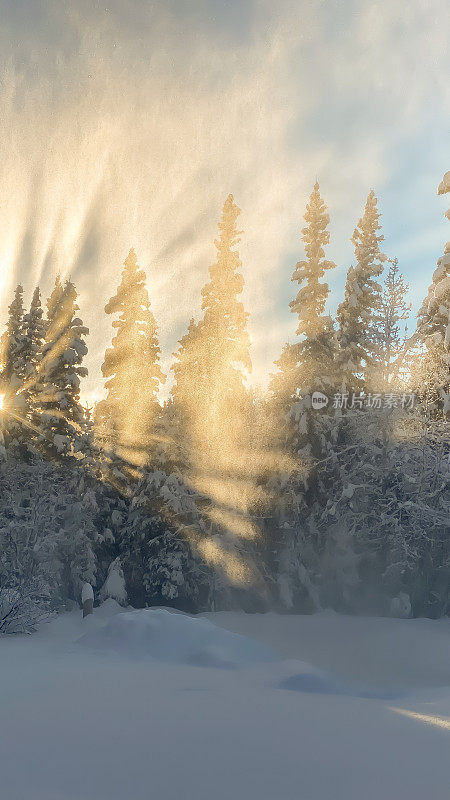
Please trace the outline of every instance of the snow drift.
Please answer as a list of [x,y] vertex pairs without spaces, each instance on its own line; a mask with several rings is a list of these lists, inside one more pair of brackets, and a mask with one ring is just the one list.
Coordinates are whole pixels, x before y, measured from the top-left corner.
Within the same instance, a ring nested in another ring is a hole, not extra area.
[[277,657],[268,647],[244,636],[221,629],[205,619],[163,609],[143,609],[119,613],[98,629],[88,632],[78,640],[78,644],[95,652],[115,653],[122,655],[205,667],[236,668],[251,664],[275,661]]

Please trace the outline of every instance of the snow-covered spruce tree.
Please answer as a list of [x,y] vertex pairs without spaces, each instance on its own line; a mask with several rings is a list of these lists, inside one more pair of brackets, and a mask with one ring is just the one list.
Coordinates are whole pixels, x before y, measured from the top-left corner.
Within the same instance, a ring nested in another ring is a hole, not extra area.
[[264,533],[263,540],[266,546],[267,568],[273,584],[273,600],[283,610],[307,612],[321,608],[320,591],[321,562],[320,557],[320,534],[315,518],[315,509],[323,508],[335,478],[332,471],[321,467],[332,454],[335,444],[335,414],[340,412],[311,411],[310,396],[296,398],[288,412],[285,426],[288,436],[275,452],[276,456],[273,467],[263,483],[264,495],[261,527]]
[[[305,215],[306,226],[302,231],[302,237],[305,244],[306,260],[300,261],[296,266],[292,280],[298,281],[302,286],[295,300],[290,303],[291,310],[297,314],[299,322],[297,332],[300,339],[295,345],[298,355],[298,370],[297,383],[304,407],[296,428],[295,442],[297,451],[308,451],[318,457],[321,453],[320,427],[317,414],[308,407],[307,397],[316,389],[331,396],[336,385],[335,370],[335,360],[336,338],[332,320],[330,316],[324,314],[326,300],[329,292],[328,285],[320,281],[328,270],[336,267],[333,262],[325,260],[324,248],[329,242],[329,216],[320,194],[318,181],[316,181]],[[297,409],[291,409],[290,421],[292,425],[292,412],[297,417],[299,399],[296,398]]]
[[0,587],[10,589],[34,601],[38,609],[56,608],[68,601],[78,601],[82,584],[86,581],[94,585],[97,567],[95,550],[103,539],[95,524],[95,512],[84,500],[80,487],[80,466],[74,468],[68,461],[61,465],[37,457],[31,465],[10,457],[7,464],[0,465],[0,494],[2,501],[0,512]]
[[25,344],[23,329],[24,325],[23,286],[18,285],[15,291],[13,300],[10,305],[6,330],[2,336],[0,344],[1,350],[1,374],[0,379],[1,389],[4,396],[5,422],[5,432],[15,437],[21,435],[22,427],[20,421],[25,415],[25,402],[20,392],[24,379],[24,362],[22,356]]
[[284,610],[310,611],[319,607],[317,588],[314,583],[314,577],[317,572],[317,560],[314,550],[314,537],[308,527],[308,519],[311,503],[316,493],[316,483],[312,474],[313,468],[312,454],[322,453],[322,440],[323,412],[312,412],[310,395],[301,396],[293,393],[292,387],[297,385],[299,372],[295,346],[287,344],[278,362],[278,372],[272,375],[266,407],[264,446],[272,461],[270,469],[261,477],[262,499],[256,511],[260,519],[259,524],[262,554],[272,592],[272,603]]
[[196,493],[185,484],[179,475],[158,470],[147,469],[138,483],[134,485],[130,505],[121,525],[120,550],[128,595],[132,604],[139,607],[155,604],[164,604],[191,611],[210,608],[208,601],[211,577],[197,550],[198,541],[201,534],[205,535],[205,527],[196,504]]
[[290,303],[291,311],[298,315],[297,340],[293,345],[287,345],[277,363],[279,370],[272,378],[270,388],[272,396],[268,409],[279,413],[277,427],[280,433],[279,445],[285,450],[284,458],[278,458],[278,467],[272,473],[265,489],[272,500],[270,507],[270,534],[266,537],[275,549],[273,570],[275,574],[279,601],[284,608],[310,609],[318,606],[318,596],[311,576],[316,569],[313,543],[314,537],[306,523],[307,510],[314,499],[317,483],[312,472],[311,456],[317,458],[323,455],[323,412],[319,413],[311,409],[311,395],[314,390],[321,391],[332,397],[335,387],[335,356],[336,338],[331,318],[324,313],[329,290],[323,279],[327,271],[335,267],[334,263],[325,259],[325,248],[329,241],[329,217],[316,180],[305,214],[306,225],[302,230],[306,258],[297,263],[292,279],[301,285],[297,297]]
[[47,609],[36,597],[34,584],[21,586],[20,588],[4,587],[0,585],[0,636],[10,634],[28,634],[34,632],[40,624],[46,621],[49,617]]
[[[445,245],[444,255],[438,259],[437,267],[433,274],[433,280],[418,315],[417,338],[425,350],[419,355],[418,367],[413,376],[414,386],[425,406],[435,414],[441,414],[445,408],[445,414],[450,414],[450,404],[449,400],[450,390],[450,241]],[[447,172],[438,190],[441,195],[450,192],[450,173]],[[450,209],[446,215],[450,218]]]
[[20,354],[21,372],[24,381],[22,391],[25,401],[28,414],[31,418],[31,423],[35,425],[39,423],[32,411],[32,407],[37,394],[38,371],[42,355],[42,350],[45,338],[46,326],[43,316],[43,312],[39,287],[35,287],[29,311],[23,318],[23,337],[24,343]]
[[80,309],[76,302],[77,294],[74,284],[69,280],[62,288],[59,277],[48,303],[48,314],[45,337],[39,369],[39,382],[36,387],[37,391],[32,407],[32,413],[38,421],[40,445],[49,455],[68,454],[78,449],[82,442],[84,413],[80,401],[80,378],[87,375],[87,369],[81,365],[87,350],[84,338],[89,332],[75,312]]
[[271,400],[269,404],[273,411],[280,413],[278,424],[282,437],[297,451],[315,440],[315,450],[318,445],[313,429],[313,419],[305,407],[306,430],[299,436],[298,425],[290,417],[291,407],[299,401],[299,395],[306,397],[316,390],[332,395],[335,384],[335,366],[334,362],[336,341],[334,328],[330,316],[324,314],[329,287],[322,279],[327,271],[335,267],[334,263],[325,259],[324,247],[329,243],[329,217],[316,180],[304,217],[307,224],[302,230],[306,258],[296,264],[292,279],[301,285],[295,299],[290,304],[291,311],[297,314],[298,320],[297,335],[299,339],[293,345],[286,344],[279,360],[275,362],[279,370],[272,377],[270,385]]
[[445,423],[424,424],[417,416],[395,410],[355,411],[336,420],[337,428],[327,461],[322,464],[322,478],[327,486],[327,502],[313,506],[307,523],[317,530],[318,567],[316,580],[322,605],[349,612],[391,613],[402,596],[407,596],[413,615],[439,616],[448,612],[449,604],[448,472],[449,443]]
[[207,567],[198,556],[196,558],[188,539],[169,529],[160,535],[149,541],[147,567],[144,575],[144,585],[148,597],[153,604],[173,606],[182,610],[193,612],[205,609],[210,610],[208,580],[209,576]]
[[407,348],[407,335],[405,330],[401,330],[400,324],[408,319],[412,304],[407,304],[406,298],[409,288],[399,270],[398,259],[388,259],[389,265],[383,288],[380,307],[377,338],[379,357],[378,364],[373,367],[373,378],[381,392],[402,386],[402,372],[404,368]]
[[367,199],[363,216],[359,221],[352,237],[355,253],[356,263],[348,270],[345,292],[345,299],[339,306],[337,311],[339,348],[338,355],[338,380],[348,391],[359,390],[366,386],[370,385],[372,373],[376,366],[377,348],[377,330],[381,305],[381,287],[375,279],[383,273],[383,263],[385,257],[380,250],[380,242],[385,237],[377,232],[381,229],[379,221],[380,215],[377,208],[377,199],[372,189]]
[[138,265],[135,251],[131,249],[125,261],[121,282],[114,296],[110,299],[105,308],[106,313],[120,315],[113,323],[116,333],[112,341],[112,346],[106,351],[102,371],[106,381],[107,397],[98,410],[107,431],[106,437],[115,452],[132,465],[142,466],[151,454],[153,441],[155,421],[160,411],[157,395],[160,385],[165,379],[159,363],[160,349],[158,341],[156,321],[152,312],[146,285],[145,273]]
[[[23,332],[23,319],[24,315],[23,298],[23,287],[19,284],[15,290],[13,302],[10,304],[6,331],[2,334],[1,341],[1,372],[2,386],[8,390],[12,381],[14,383],[17,378],[15,367],[24,345]],[[20,379],[16,382],[20,385]]]
[[304,217],[307,224],[302,230],[302,237],[305,247],[306,259],[297,262],[292,278],[301,286],[295,299],[290,304],[291,310],[298,318],[297,335],[301,338],[294,346],[297,352],[298,366],[297,385],[300,389],[301,394],[310,393],[314,388],[328,393],[334,385],[333,375],[334,369],[334,353],[335,341],[333,324],[330,316],[324,314],[326,301],[329,293],[328,284],[321,281],[326,272],[335,267],[334,263],[325,259],[324,247],[329,243],[329,216],[319,190],[319,185],[316,180]]

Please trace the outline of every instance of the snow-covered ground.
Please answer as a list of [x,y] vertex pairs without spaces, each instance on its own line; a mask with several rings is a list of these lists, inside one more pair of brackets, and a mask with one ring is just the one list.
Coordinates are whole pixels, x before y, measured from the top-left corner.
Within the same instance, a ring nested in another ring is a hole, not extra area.
[[304,617],[221,613],[194,618],[161,610],[125,612],[110,600],[83,622],[78,612],[61,616],[30,637],[0,638],[0,794],[1,800],[276,800],[447,800],[450,796],[450,619],[438,621],[346,617],[328,613]]

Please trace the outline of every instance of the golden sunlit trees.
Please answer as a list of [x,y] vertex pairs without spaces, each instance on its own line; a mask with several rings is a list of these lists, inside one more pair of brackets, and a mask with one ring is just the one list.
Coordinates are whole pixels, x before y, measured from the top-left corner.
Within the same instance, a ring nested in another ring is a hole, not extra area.
[[110,299],[105,308],[106,313],[120,316],[112,322],[116,332],[110,348],[106,351],[102,371],[106,381],[107,397],[99,409],[113,449],[132,465],[143,465],[149,456],[156,417],[160,410],[157,397],[160,384],[165,380],[159,363],[160,351],[156,323],[151,307],[146,285],[145,272],[138,266],[135,251],[131,249],[125,261],[121,282],[114,296]]
[[329,391],[333,385],[334,333],[333,324],[330,316],[324,314],[326,301],[329,293],[328,284],[322,281],[326,272],[336,266],[333,262],[325,259],[324,247],[329,243],[330,237],[328,227],[330,219],[324,202],[320,194],[319,185],[316,180],[304,217],[307,224],[302,230],[302,237],[305,247],[306,259],[297,262],[292,278],[301,286],[295,299],[290,304],[291,309],[298,317],[297,335],[302,338],[294,345],[298,363],[297,385],[302,394],[309,393],[314,389]]
[[237,245],[241,237],[236,224],[240,211],[230,194],[225,202],[219,224],[219,236],[215,243],[218,258],[209,269],[209,279],[202,291],[202,318],[197,322],[191,321],[188,332],[181,340],[174,367],[175,382],[172,391],[174,407],[183,423],[182,434],[186,450],[186,480],[204,500],[202,505],[210,532],[198,541],[197,548],[203,558],[225,577],[225,583],[239,587],[252,585],[259,580],[253,563],[248,557],[249,543],[257,535],[249,514],[255,499],[256,475],[261,454],[254,451],[249,421],[251,417],[251,399],[245,385],[245,372],[251,368],[247,327],[247,314],[240,298],[244,285]]
[[[270,385],[270,402],[260,390],[246,388],[246,374],[251,368],[237,224],[240,212],[230,194],[223,207],[214,261],[202,293],[200,319],[191,321],[175,356],[173,390],[161,414],[158,397],[162,376],[158,337],[145,280],[133,250],[129,251],[117,291],[105,308],[113,316],[114,337],[103,364],[107,395],[95,416],[107,429],[98,449],[90,447],[89,426],[79,399],[87,330],[79,318],[75,285],[57,278],[43,319],[39,289],[35,290],[28,315],[23,313],[22,286],[16,289],[2,343],[3,356],[0,394],[8,393],[0,424],[7,432],[5,447],[0,429],[0,461],[12,455],[1,475],[11,476],[11,496],[25,475],[17,516],[4,520],[6,561],[16,568],[19,549],[25,557],[21,566],[45,564],[45,577],[53,571],[62,596],[76,597],[81,579],[100,582],[115,570],[133,605],[163,603],[194,611],[235,606],[255,611],[269,607],[306,611],[324,606],[356,611],[367,593],[381,611],[404,595],[415,613],[445,613],[448,551],[442,490],[448,434],[440,417],[449,411],[450,287],[450,243],[439,260],[428,295],[420,311],[417,335],[409,340],[407,368],[412,367],[411,386],[424,402],[409,416],[395,400],[399,360],[403,347],[400,323],[407,318],[406,287],[395,259],[390,263],[383,294],[376,281],[384,262],[376,197],[372,191],[353,237],[357,264],[349,270],[345,299],[338,309],[340,349],[336,355],[333,324],[325,312],[328,290],[325,277],[335,264],[324,257],[329,240],[329,217],[316,181],[307,206],[302,236],[306,255],[296,265],[292,279],[300,285],[290,308],[298,319],[296,340],[284,346]],[[350,393],[359,389],[393,392],[392,407],[351,407],[344,414],[330,401],[326,409],[314,410],[309,395],[313,389],[337,394],[343,378]],[[51,527],[49,537],[30,529],[20,508],[30,509],[29,496],[45,493],[38,525]],[[50,465],[37,453],[36,441],[48,456],[63,455],[62,463]],[[439,191],[450,191],[448,174]],[[63,475],[77,488],[78,502]]]
[[339,380],[349,390],[361,389],[369,382],[375,365],[377,350],[377,329],[381,304],[381,287],[375,279],[383,272],[384,255],[380,252],[380,242],[385,238],[378,232],[381,228],[375,193],[372,189],[368,195],[363,216],[359,221],[351,240],[355,249],[356,265],[350,267],[347,276],[344,301],[338,307],[337,316],[339,327],[338,333],[339,349],[338,358]]
[[234,202],[233,196],[229,195],[223,207],[222,217],[219,223],[219,238],[215,241],[217,260],[209,269],[210,279],[202,290],[202,303],[203,317],[198,323],[191,320],[187,334],[181,340],[174,367],[175,383],[172,392],[175,404],[185,418],[193,448],[204,455],[209,451],[215,459],[221,451],[223,458],[229,450],[232,439],[240,435],[236,425],[240,419],[247,397],[244,380],[244,371],[251,369],[246,313],[242,302],[238,299],[244,288],[244,280],[240,272],[241,262],[236,247],[241,237],[236,225],[240,210]]
[[37,419],[42,447],[51,454],[66,453],[76,449],[77,443],[83,432],[84,413],[80,401],[80,378],[87,375],[87,369],[82,366],[83,359],[87,352],[84,336],[89,332],[76,313],[79,309],[77,302],[77,293],[73,282],[67,281],[63,287],[58,277],[52,294],[47,304],[48,312],[46,331],[39,368],[37,390],[32,407],[33,416]]

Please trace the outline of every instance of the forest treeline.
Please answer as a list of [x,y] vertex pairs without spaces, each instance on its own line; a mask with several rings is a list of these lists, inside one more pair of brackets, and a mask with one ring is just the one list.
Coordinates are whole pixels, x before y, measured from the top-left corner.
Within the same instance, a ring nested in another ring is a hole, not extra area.
[[[80,317],[75,285],[58,277],[44,312],[39,287],[34,292],[29,312],[24,310],[22,285],[16,288],[1,345],[2,434],[1,438],[0,583],[4,609],[25,604],[31,627],[38,613],[79,601],[81,584],[92,583],[98,600],[110,596],[137,606],[163,603],[192,611],[236,607],[248,610],[310,611],[326,607],[344,611],[439,616],[449,612],[450,558],[449,531],[449,464],[450,242],[438,259],[412,335],[404,329],[410,313],[408,290],[396,258],[385,255],[377,199],[372,189],[352,236],[354,260],[348,271],[344,295],[334,320],[325,312],[329,289],[325,278],[337,266],[325,256],[329,241],[329,216],[316,181],[306,209],[302,233],[304,256],[295,266],[291,280],[298,286],[289,307],[297,319],[296,340],[284,346],[265,391],[250,388],[247,379],[251,369],[248,315],[241,298],[245,280],[239,254],[239,210],[231,194],[224,203],[216,242],[216,258],[203,289],[200,318],[191,320],[174,356],[172,389],[164,405],[158,399],[163,381],[157,323],[153,315],[145,275],[132,248],[127,256],[117,291],[105,307],[115,333],[101,366],[107,397],[90,410],[79,401],[88,332]],[[450,190],[449,172],[438,189],[442,195]]]

